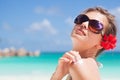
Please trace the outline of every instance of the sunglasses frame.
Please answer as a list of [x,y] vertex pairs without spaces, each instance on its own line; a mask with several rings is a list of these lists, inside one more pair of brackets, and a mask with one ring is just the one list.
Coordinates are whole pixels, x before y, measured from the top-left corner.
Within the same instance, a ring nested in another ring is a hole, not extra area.
[[75,24],[82,24],[84,22],[88,21],[89,23],[88,22],[88,27],[90,31],[96,34],[100,34],[101,33],[102,35],[103,31],[102,33],[103,28],[103,24],[99,21],[94,19],[89,19],[89,17],[88,16],[84,14],[81,14],[77,16],[74,21]]

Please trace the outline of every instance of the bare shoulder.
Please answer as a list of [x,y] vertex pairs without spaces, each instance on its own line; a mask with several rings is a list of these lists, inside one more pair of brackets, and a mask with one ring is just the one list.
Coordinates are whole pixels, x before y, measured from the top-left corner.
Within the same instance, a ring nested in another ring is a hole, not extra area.
[[92,58],[86,58],[88,59],[83,59],[83,61],[84,61],[86,66],[89,68],[90,72],[93,72],[90,74],[92,74],[100,78],[99,70],[97,69],[99,69],[96,61]]
[[85,65],[88,65],[93,67],[94,66],[98,68],[97,63],[93,58],[87,58],[82,60],[87,64]]
[[74,80],[100,80],[100,76],[97,64],[95,60],[91,58],[83,58],[85,59],[82,58],[83,63],[79,64],[80,63],[76,64],[72,64],[74,65],[70,68],[70,73],[73,79]]

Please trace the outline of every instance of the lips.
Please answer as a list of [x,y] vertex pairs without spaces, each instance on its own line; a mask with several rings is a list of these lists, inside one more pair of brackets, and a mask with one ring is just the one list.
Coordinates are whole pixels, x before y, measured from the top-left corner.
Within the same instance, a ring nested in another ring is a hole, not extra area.
[[78,34],[82,36],[86,36],[85,32],[84,31],[80,29],[76,29],[75,31],[77,35]]

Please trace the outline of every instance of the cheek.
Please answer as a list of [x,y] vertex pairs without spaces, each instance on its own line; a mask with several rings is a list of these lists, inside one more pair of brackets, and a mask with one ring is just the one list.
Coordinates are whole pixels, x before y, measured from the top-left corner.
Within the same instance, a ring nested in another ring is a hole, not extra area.
[[102,38],[101,35],[95,35],[91,36],[89,42],[90,40],[92,44],[100,44]]

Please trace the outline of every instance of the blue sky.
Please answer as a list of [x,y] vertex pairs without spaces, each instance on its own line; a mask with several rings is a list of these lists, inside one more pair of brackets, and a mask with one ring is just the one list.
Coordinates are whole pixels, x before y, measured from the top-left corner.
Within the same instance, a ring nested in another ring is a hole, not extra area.
[[[70,33],[73,27],[73,20],[76,16],[77,15],[85,9],[89,7],[100,6],[101,6],[107,9],[114,14],[117,18],[117,22],[120,22],[120,5],[119,0],[115,0],[111,2],[110,0],[0,0],[0,48],[2,49],[6,48],[15,47],[16,49],[23,48],[24,48],[31,51],[37,50],[46,51],[63,51],[70,50],[72,47],[70,36]],[[120,48],[120,36],[118,35],[118,43],[116,48],[115,49],[115,50],[119,50]],[[120,23],[118,23],[118,27],[120,28]],[[120,32],[119,28],[118,28],[119,33],[118,34],[120,34]]]

